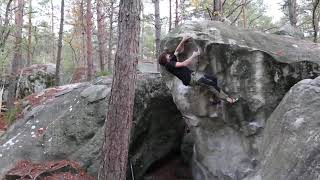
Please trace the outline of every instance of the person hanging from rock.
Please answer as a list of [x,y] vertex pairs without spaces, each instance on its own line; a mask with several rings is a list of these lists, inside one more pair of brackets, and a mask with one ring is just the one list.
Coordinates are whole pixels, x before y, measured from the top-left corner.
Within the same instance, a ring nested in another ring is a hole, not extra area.
[[181,41],[177,47],[174,53],[167,51],[163,52],[158,58],[158,63],[162,66],[169,72],[181,80],[185,86],[203,86],[207,87],[210,91],[214,93],[215,96],[221,99],[230,103],[233,103],[237,101],[237,99],[227,95],[222,90],[218,85],[217,78],[211,75],[205,74],[199,72],[195,72],[188,68],[189,65],[193,63],[196,58],[200,55],[200,50],[195,51],[189,58],[182,62],[177,62],[177,56],[184,51],[184,45],[192,38],[186,35]]

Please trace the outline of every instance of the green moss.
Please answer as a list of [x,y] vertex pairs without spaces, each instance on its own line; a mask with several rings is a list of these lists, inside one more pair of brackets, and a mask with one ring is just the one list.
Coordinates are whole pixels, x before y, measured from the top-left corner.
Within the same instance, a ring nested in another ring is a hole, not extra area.
[[111,73],[113,72],[109,71],[105,70],[107,71],[101,71],[96,74],[96,77],[107,76],[109,76],[113,74]]
[[7,125],[10,126],[17,118],[21,111],[21,109],[20,105],[16,105],[13,109],[8,111],[8,112],[5,113],[5,120]]

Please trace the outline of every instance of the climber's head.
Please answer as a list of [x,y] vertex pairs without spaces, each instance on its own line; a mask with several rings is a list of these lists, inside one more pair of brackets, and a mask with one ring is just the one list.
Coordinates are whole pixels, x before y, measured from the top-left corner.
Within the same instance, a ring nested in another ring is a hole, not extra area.
[[166,51],[161,54],[158,58],[158,62],[159,64],[164,66],[165,65],[169,62],[170,62],[171,58],[173,57],[173,53],[170,52],[166,50]]

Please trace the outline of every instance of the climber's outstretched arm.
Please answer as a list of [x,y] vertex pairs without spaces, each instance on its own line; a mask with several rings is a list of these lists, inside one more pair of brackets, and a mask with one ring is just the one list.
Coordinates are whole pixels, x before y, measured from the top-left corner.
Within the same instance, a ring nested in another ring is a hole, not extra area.
[[176,63],[175,67],[177,68],[181,67],[185,67],[191,64],[192,64],[193,60],[200,55],[200,51],[199,48],[196,52],[192,52],[194,53],[189,58],[182,62],[176,62]]
[[176,57],[179,53],[183,52],[184,48],[184,46],[185,42],[191,38],[192,37],[187,36],[183,37],[183,38],[177,47],[174,53],[175,56],[176,54]]

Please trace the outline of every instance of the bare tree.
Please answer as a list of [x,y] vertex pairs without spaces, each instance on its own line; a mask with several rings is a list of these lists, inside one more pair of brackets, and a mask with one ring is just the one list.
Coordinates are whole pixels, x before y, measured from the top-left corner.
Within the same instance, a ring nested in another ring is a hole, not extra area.
[[9,24],[9,14],[11,10],[10,9],[11,5],[13,1],[14,0],[9,0],[7,3],[6,7],[4,20],[3,24],[4,25],[0,24],[2,27],[0,31],[0,51],[3,48],[8,38],[10,33],[10,29],[8,28]]
[[213,11],[213,20],[219,21],[221,20],[222,12],[222,1],[220,0],[214,0],[213,3],[213,8],[214,6]]
[[85,22],[84,7],[84,0],[81,0],[80,7],[80,17],[79,17],[81,24],[81,37],[82,43],[81,41],[80,57],[80,61],[82,64],[84,68],[86,65],[86,42],[85,44],[86,40],[86,26],[84,20]]
[[93,17],[92,10],[92,5],[91,0],[87,0],[87,9],[86,20],[87,24],[86,28],[87,42],[87,79],[88,81],[92,80],[93,76],[93,52],[92,35],[93,26],[92,17]]
[[28,19],[29,17],[28,32],[28,51],[27,62],[27,66],[30,66],[31,65],[32,53],[32,0],[29,0],[29,14]]
[[289,17],[290,24],[294,27],[298,26],[297,25],[297,4],[296,0],[287,0],[285,4],[286,5],[288,9]]
[[109,34],[108,51],[107,53],[108,57],[107,61],[108,71],[111,72],[112,70],[112,55],[113,39],[113,24],[114,8],[114,0],[110,0],[109,13],[110,13],[109,16]]
[[63,30],[64,24],[63,26],[64,20],[64,0],[61,0],[61,10],[60,27],[59,31],[58,46],[57,59],[56,64],[55,81],[55,85],[58,86],[60,85],[60,66],[61,62],[62,46]]
[[172,0],[169,0],[169,31],[171,31],[172,27]]
[[312,23],[314,31],[314,42],[317,43],[319,30],[319,25],[320,15],[319,11],[316,10],[319,8],[320,8],[319,5],[320,7],[319,3],[320,5],[320,0],[313,0],[312,18]]
[[14,107],[15,96],[16,92],[16,74],[17,76],[19,70],[22,66],[22,54],[21,50],[22,38],[23,16],[24,2],[24,0],[17,0],[17,8],[15,12],[15,26],[16,24],[15,33],[15,42],[14,53],[11,65],[11,73],[9,86],[8,91],[8,96],[7,105],[10,110]]
[[246,8],[246,3],[247,5],[246,1],[248,0],[243,0],[242,10],[243,20],[243,28],[247,28],[247,21]]
[[177,27],[179,23],[179,18],[178,11],[179,3],[178,5],[178,0],[176,0],[175,7],[175,27]]
[[50,0],[51,6],[51,25],[52,41],[52,57],[53,63],[56,59],[55,56],[56,56],[55,52],[56,46],[55,48],[56,44],[55,46],[55,40],[54,25],[54,9],[53,0]]
[[97,16],[98,34],[98,46],[100,67],[100,71],[104,71],[105,69],[105,52],[106,54],[105,47],[105,28],[106,30],[105,23],[105,15],[102,11],[103,7],[103,3],[102,0],[97,0],[96,5],[97,12]]
[[141,27],[140,38],[140,44],[139,48],[140,60],[143,60],[144,56],[144,28],[145,24],[144,15],[144,7],[142,2],[141,4],[141,17],[142,25],[139,27]]
[[[155,9],[155,35],[156,51],[156,57],[159,57],[160,53],[160,44],[161,32],[160,15],[160,11],[159,0],[154,0],[153,3],[154,1]],[[159,63],[157,63],[157,69],[159,72],[160,68]]]
[[105,139],[103,147],[103,161],[100,170],[99,179],[116,180],[125,180],[128,160],[128,153],[130,134],[132,124],[135,89],[136,69],[138,59],[140,24],[140,13],[141,9],[140,0],[121,0],[120,5],[118,25],[119,28],[118,33],[118,44],[115,59],[115,69],[112,86],[111,96],[109,102],[105,132]]

